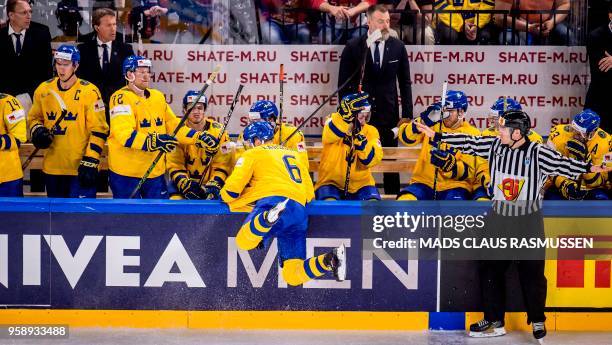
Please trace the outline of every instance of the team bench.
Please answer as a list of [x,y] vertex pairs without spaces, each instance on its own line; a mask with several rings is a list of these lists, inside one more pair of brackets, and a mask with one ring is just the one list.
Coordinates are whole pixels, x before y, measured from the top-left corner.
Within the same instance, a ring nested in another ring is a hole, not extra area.
[[[394,172],[400,172],[410,174],[413,170],[419,153],[420,147],[383,147],[384,157],[383,161],[371,169],[374,173]],[[31,181],[30,179],[40,175],[39,172],[42,168],[42,160],[45,150],[39,150],[27,168],[31,173],[25,174],[26,178],[25,183],[31,185],[36,181]],[[319,167],[322,148],[319,143],[315,143],[314,146],[307,146],[310,164],[310,171],[316,173]],[[35,149],[31,143],[26,143],[21,145],[20,152],[21,161],[24,162]],[[100,166],[100,170],[108,170],[107,157],[107,147],[105,146],[101,159]],[[44,192],[39,191],[37,192],[26,192],[25,196],[46,196]],[[112,195],[108,192],[102,192],[98,191],[98,198],[110,198]],[[384,198],[393,198],[390,196]]]

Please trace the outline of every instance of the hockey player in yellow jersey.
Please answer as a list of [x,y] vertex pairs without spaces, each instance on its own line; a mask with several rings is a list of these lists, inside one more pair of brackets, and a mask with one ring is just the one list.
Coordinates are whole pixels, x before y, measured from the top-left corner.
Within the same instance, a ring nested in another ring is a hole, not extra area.
[[[292,133],[296,131],[296,127],[290,125],[277,123],[279,112],[277,106],[272,102],[268,100],[261,100],[253,103],[248,113],[249,123],[260,121],[267,121],[274,127],[274,133],[273,144],[280,144],[285,140],[289,139],[284,146],[298,151],[299,159],[306,164],[308,161],[308,156],[305,143],[305,139],[303,134],[300,130],[290,138],[289,138]],[[244,139],[241,137],[237,140],[236,159],[247,149],[244,144]]]
[[[109,181],[114,198],[128,198],[159,152],[168,153],[173,151],[179,143],[185,145],[195,145],[211,152],[217,148],[219,140],[206,132],[200,132],[187,127],[180,128],[176,137],[171,134],[180,122],[166,102],[164,94],[156,89],[149,88],[151,61],[141,56],[129,56],[123,63],[123,73],[128,83],[127,86],[115,92],[110,98],[110,119],[109,154],[108,158],[110,172]],[[166,169],[165,159],[160,159],[135,197],[149,199],[168,199],[167,187],[164,176]]]
[[[482,132],[482,136],[493,136],[497,137],[499,134],[499,118],[504,111],[515,110],[523,111],[521,105],[515,99],[502,97],[500,98],[491,106],[487,122],[493,124]],[[472,196],[473,200],[490,200],[489,194],[486,187],[489,183],[490,179],[489,169],[487,160],[481,157],[476,157],[476,172],[472,183],[474,192]],[[530,129],[527,135],[527,140],[539,143],[543,143],[543,139],[538,133],[531,129]]]
[[[221,138],[222,125],[210,118],[204,115],[207,108],[207,98],[203,95],[193,108],[185,124],[188,127],[201,132],[205,131],[216,138],[220,138],[220,149],[216,152],[210,152],[194,145],[178,145],[174,151],[167,155],[167,162],[170,179],[169,190],[172,199],[203,199],[207,197],[219,200],[219,193],[226,179],[231,171],[231,153],[229,137],[225,132]],[[187,92],[183,99],[183,111],[185,115],[188,108],[197,98],[198,91],[191,90]],[[204,179],[205,187],[201,187],[199,183],[203,173],[207,173]]]
[[[547,143],[550,147],[556,150],[564,156],[595,165],[601,165],[604,160],[604,156],[612,151],[612,136],[599,127],[600,121],[600,116],[588,108],[575,116],[570,125],[558,125],[552,128]],[[609,200],[606,190],[607,173],[589,173],[583,175],[580,182],[561,176],[553,176],[552,182],[545,194],[545,198],[554,200],[565,199]]]
[[20,144],[27,140],[26,135],[26,117],[24,109],[18,100],[11,95],[0,93],[0,197],[23,197],[23,173],[20,160],[19,151]]
[[[407,187],[401,190],[398,200],[431,200],[435,198],[439,200],[469,200],[472,187],[470,182],[473,177],[475,166],[475,157],[458,153],[443,146],[433,148],[427,137],[417,130],[414,121],[422,122],[436,131],[441,131],[445,133],[464,133],[472,135],[480,135],[479,131],[464,120],[468,105],[467,97],[463,92],[448,90],[444,110],[439,102],[430,105],[421,117],[410,122],[401,124],[398,131],[399,141],[408,146],[422,144],[421,151],[412,175],[412,179]],[[434,193],[434,181],[437,177],[436,190]],[[442,115],[442,121],[438,120]]]
[[332,271],[337,280],[344,280],[346,275],[346,260],[344,244],[331,252],[306,259],[306,235],[308,224],[306,205],[314,196],[312,183],[307,169],[298,158],[298,152],[272,143],[274,132],[272,125],[267,122],[261,121],[249,124],[245,129],[243,135],[244,140],[254,146],[245,152],[238,160],[233,171],[221,192],[221,199],[227,203],[232,211],[246,211],[250,212],[236,236],[236,243],[241,250],[249,250],[259,247],[268,247],[274,238],[277,238],[279,258],[283,277],[289,285],[296,286]]
[[[43,171],[45,175],[45,184],[48,197],[95,198],[99,162],[109,131],[105,118],[105,107],[98,88],[94,85],[75,76],[80,59],[80,53],[76,47],[62,44],[56,51],[53,62],[57,77],[42,83],[34,92],[33,105],[28,114],[31,138],[35,147],[46,150],[43,161]],[[59,117],[64,118],[52,129]]]
[[[323,146],[318,173],[318,180],[315,186],[316,200],[381,200],[380,195],[376,187],[370,168],[376,165],[382,160],[383,154],[378,130],[367,123],[370,116],[370,105],[368,101],[368,94],[364,93],[346,95],[341,101],[337,111],[331,114],[324,127],[322,137]],[[348,190],[344,191],[347,178],[348,176]],[[347,177],[347,167],[350,163],[350,172]]]

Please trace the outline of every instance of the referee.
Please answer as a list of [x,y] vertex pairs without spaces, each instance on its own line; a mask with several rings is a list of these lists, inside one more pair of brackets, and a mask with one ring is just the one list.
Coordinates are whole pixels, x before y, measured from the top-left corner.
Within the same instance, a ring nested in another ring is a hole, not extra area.
[[[437,142],[444,142],[464,153],[488,159],[489,169],[491,178],[487,190],[494,203],[494,214],[491,218],[497,221],[505,217],[504,221],[495,224],[497,230],[504,232],[530,231],[530,236],[540,237],[544,235],[543,220],[539,209],[544,183],[549,175],[559,175],[574,179],[587,172],[599,173],[612,170],[612,168],[606,168],[564,157],[549,147],[529,141],[527,135],[531,127],[529,115],[522,111],[511,110],[502,114],[499,120],[499,137],[478,137],[455,133],[436,133],[430,128],[420,123],[414,122],[418,130]],[[480,262],[480,278],[484,315],[484,319],[470,326],[470,336],[477,337],[501,336],[505,334],[504,322],[505,304],[505,271],[513,261],[486,260]],[[528,323],[532,323],[534,337],[540,341],[546,334],[544,310],[545,306],[547,285],[544,273],[544,260],[538,259],[516,261],[524,300],[528,316]],[[582,192],[573,184],[568,192],[579,199]]]

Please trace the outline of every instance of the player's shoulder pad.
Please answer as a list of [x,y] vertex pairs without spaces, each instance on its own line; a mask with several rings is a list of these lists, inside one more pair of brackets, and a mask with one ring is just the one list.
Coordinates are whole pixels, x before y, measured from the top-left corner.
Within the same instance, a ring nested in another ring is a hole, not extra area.
[[602,139],[605,139],[610,135],[604,131],[605,130],[599,129],[598,128],[597,133]]
[[570,131],[571,133],[571,127],[568,125],[563,125],[563,129],[564,131],[569,133]]
[[151,88],[147,88],[149,89],[145,89],[149,92],[151,98],[155,97],[156,98],[160,97],[164,99],[165,101],[165,97],[164,94],[160,91],[156,89]]
[[90,85],[91,83],[85,80],[81,79],[80,82],[81,85],[84,86]]
[[55,78],[52,78],[47,80],[44,82],[48,84],[53,82]]

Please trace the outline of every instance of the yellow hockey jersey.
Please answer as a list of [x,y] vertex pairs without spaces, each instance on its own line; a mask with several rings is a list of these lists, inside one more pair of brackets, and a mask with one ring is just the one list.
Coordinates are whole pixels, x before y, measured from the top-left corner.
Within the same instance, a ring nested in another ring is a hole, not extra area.
[[[612,151],[612,136],[605,131],[599,128],[590,140],[586,144],[588,152],[587,160],[591,160],[593,165],[601,165],[606,154]],[[564,156],[570,157],[566,146],[568,141],[573,138],[575,134],[569,125],[557,125],[552,128],[547,142],[548,146],[556,150]],[[582,174],[583,187],[588,190],[605,186],[607,178],[606,174],[594,173]],[[558,188],[561,182],[568,178],[560,176],[554,180]]]
[[[175,150],[166,156],[170,178],[174,181],[178,175],[184,175],[199,181],[205,169],[209,165],[205,150],[194,145],[187,145],[179,144]],[[204,180],[204,183],[210,180],[215,179],[220,182],[224,182],[231,172],[231,165],[232,153],[229,140],[229,137],[226,131],[220,141],[220,146],[219,150],[210,163],[210,167]],[[207,118],[203,130],[215,137],[219,138],[222,129],[222,125],[211,119]]]
[[[350,150],[349,125],[344,121],[339,113],[333,113],[327,121],[323,130],[322,138],[323,146],[318,173],[318,180],[315,186],[316,189],[324,185],[333,185],[340,189],[344,188],[345,180],[346,176],[347,162],[346,158]],[[367,139],[367,144],[360,150],[355,149],[353,156],[354,161],[351,167],[351,171],[348,189],[348,193],[354,193],[364,186],[374,186],[375,182],[371,172],[370,168],[378,164],[383,158],[383,152],[380,141],[379,133],[377,129],[371,125],[365,124],[361,130],[360,134],[364,135]]]
[[[431,142],[426,136],[418,131],[412,122],[402,124],[399,129],[398,136],[400,141],[405,145],[409,146],[422,145],[418,160],[414,169],[410,183],[421,183],[433,188],[433,183],[436,172],[436,167],[430,163],[431,159],[431,152],[432,147]],[[439,168],[436,190],[446,190],[454,188],[463,188],[467,190],[472,190],[471,184],[475,171],[476,164],[475,157],[457,152],[455,155],[457,159],[457,168],[453,171],[443,172]],[[480,133],[476,128],[470,125],[467,121],[463,121],[461,125],[455,129],[450,129],[439,123],[437,123],[432,127],[437,133],[442,125],[442,133],[464,133],[470,135],[479,135]],[[422,121],[418,118],[413,121]],[[441,146],[443,150],[445,146]]]
[[[434,23],[441,22],[458,32],[462,32],[464,27],[464,22],[471,22],[476,24],[481,29],[491,21],[491,14],[483,14],[481,13],[477,15],[473,12],[471,13],[451,13],[439,13]],[[434,10],[469,10],[473,11],[484,10],[493,10],[495,6],[494,0],[439,0],[434,2]]]
[[[158,153],[143,151],[143,146],[149,133],[171,134],[179,123],[179,119],[175,115],[166,101],[163,93],[154,89],[146,89],[144,97],[140,97],[126,86],[112,94],[110,101],[110,117],[111,127],[108,145],[110,150],[108,160],[110,170],[120,175],[139,178],[143,176]],[[183,125],[177,133],[176,138],[182,145],[194,145],[197,139],[198,132]],[[166,169],[165,159],[161,159],[148,177],[155,178],[165,173]]]
[[[38,123],[53,131],[54,137],[52,144],[45,152],[43,163],[43,171],[48,174],[57,175],[77,175],[78,167],[83,155],[99,159],[109,133],[109,129],[105,119],[105,107],[98,88],[89,82],[78,78],[76,82],[70,89],[63,91],[58,87],[59,79],[54,78],[40,84],[34,93],[33,105],[28,114],[28,122],[30,130]],[[53,93],[59,96],[66,106],[67,114],[57,127],[52,129],[53,125],[62,112],[61,104]]]
[[[481,157],[476,157],[476,171],[475,176],[473,180],[473,188],[474,190],[479,187],[488,185],[490,178],[490,174],[489,170],[488,161]],[[527,136],[530,141],[538,143],[543,143],[543,139],[536,131],[530,130]],[[489,127],[482,132],[482,136],[498,136],[498,130],[494,127]]]
[[299,158],[296,150],[272,144],[266,144],[251,149],[244,152],[237,162],[232,173],[227,180],[221,192],[221,199],[227,203],[233,212],[250,212],[257,201],[263,198],[274,196],[286,197],[304,205],[315,197],[311,178],[306,167]]
[[0,183],[12,181],[19,179],[23,177],[19,152],[20,145],[27,140],[26,133],[26,117],[24,109],[18,100],[14,97],[7,94],[0,94]]
[[[306,167],[309,168],[308,159],[308,155],[306,147],[304,135],[300,130],[294,135],[293,135],[285,145],[285,147],[296,150],[298,154],[300,161],[305,164]],[[279,145],[291,135],[297,128],[283,123],[282,125],[282,141],[281,139],[281,130],[279,129],[279,125],[275,126],[274,137],[272,141],[273,144]],[[243,140],[242,134],[240,134],[237,141],[234,157],[234,163],[238,160],[244,151],[248,149],[248,145]]]

